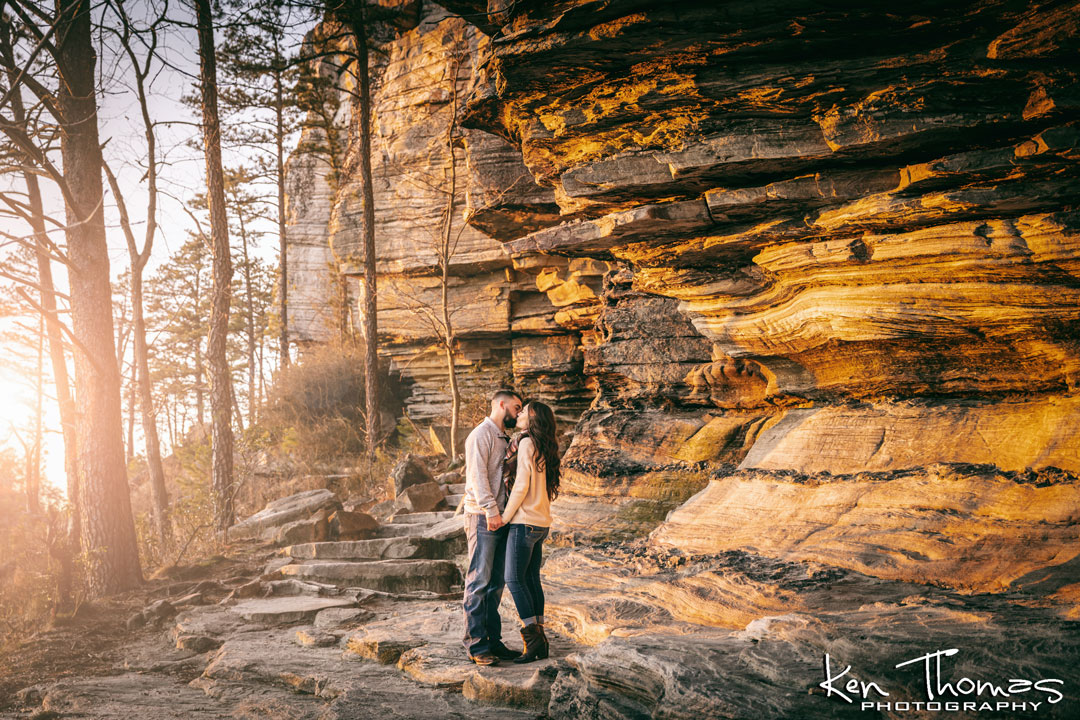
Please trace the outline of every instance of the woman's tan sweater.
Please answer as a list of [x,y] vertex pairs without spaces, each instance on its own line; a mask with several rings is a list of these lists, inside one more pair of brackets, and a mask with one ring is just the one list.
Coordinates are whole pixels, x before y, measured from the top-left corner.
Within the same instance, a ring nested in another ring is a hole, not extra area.
[[516,474],[512,490],[502,515],[505,524],[525,524],[543,527],[550,527],[552,523],[546,485],[546,471],[537,468],[534,460],[535,446],[531,438],[523,437],[518,446]]

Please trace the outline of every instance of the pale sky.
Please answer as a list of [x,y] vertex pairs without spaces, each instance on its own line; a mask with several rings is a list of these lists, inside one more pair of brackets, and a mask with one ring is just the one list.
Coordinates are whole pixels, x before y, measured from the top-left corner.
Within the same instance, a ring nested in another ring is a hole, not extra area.
[[[185,144],[190,139],[201,140],[200,117],[180,100],[185,95],[197,93],[196,78],[198,71],[197,40],[194,28],[168,26],[160,42],[165,66],[159,65],[150,88],[150,115],[157,124],[156,136],[160,166],[159,173],[158,230],[151,259],[144,274],[148,277],[185,241],[193,223],[181,205],[203,190],[205,183],[205,162],[201,149]],[[107,46],[100,53],[97,71],[105,91],[99,99],[99,131],[106,160],[118,177],[138,239],[141,244],[146,208],[144,175],[145,149],[142,121],[127,61]],[[0,445],[9,444],[21,451],[21,447],[11,434],[11,422],[23,428],[31,416],[35,399],[31,388],[9,367],[0,362]],[[46,476],[52,484],[62,489],[66,484],[63,467],[63,444],[55,401],[46,400]],[[113,279],[128,267],[128,251],[115,214],[111,193],[105,182],[109,254]],[[268,262],[277,263],[276,225],[265,226],[266,236],[262,246],[254,248],[252,253]],[[45,182],[47,211],[60,218],[64,217],[58,193]],[[188,4],[173,3],[171,17],[194,23],[193,12]],[[226,167],[238,165],[245,159],[243,154],[225,147],[223,160]],[[148,10],[145,2],[125,2],[133,18]],[[54,268],[59,290],[67,289],[61,268]],[[136,454],[142,454],[140,436],[136,422]],[[267,187],[267,200],[276,203],[276,191]],[[312,25],[296,28],[298,38]],[[9,232],[22,234],[26,229],[3,228]],[[18,191],[24,190],[21,181],[14,183]],[[117,41],[106,34],[105,38],[115,45]],[[8,356],[13,348],[0,348]]]

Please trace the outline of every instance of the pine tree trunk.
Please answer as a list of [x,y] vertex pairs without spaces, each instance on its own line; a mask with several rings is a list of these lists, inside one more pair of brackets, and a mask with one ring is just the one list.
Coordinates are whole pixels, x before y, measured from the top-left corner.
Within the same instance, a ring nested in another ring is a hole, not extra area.
[[120,376],[114,344],[109,259],[102,206],[102,160],[97,126],[94,47],[92,42],[91,5],[85,0],[58,0],[57,65],[61,77],[57,97],[63,127],[61,151],[65,178],[70,194],[67,210],[66,240],[73,270],[69,275],[73,332],[82,347],[75,355],[76,382],[82,414],[78,427],[83,542],[88,559],[87,578],[91,596],[103,596],[139,586],[142,578],[124,462],[121,409]]
[[230,421],[232,402],[231,377],[226,354],[231,282],[233,271],[229,245],[221,154],[214,41],[210,0],[196,0],[199,45],[203,124],[209,209],[213,255],[213,282],[210,325],[207,351],[210,375],[211,415],[212,490],[215,506],[215,527],[221,534],[226,533],[234,518],[232,499],[233,452],[234,438]]
[[367,457],[370,463],[374,461],[379,428],[377,381],[378,365],[376,264],[374,230],[374,206],[371,158],[371,105],[367,31],[365,15],[365,6],[362,2],[355,5],[349,17],[350,26],[355,38],[357,53],[357,71],[360,93],[360,133],[361,149],[360,153],[363,197],[364,315],[365,353],[365,408],[367,419]]

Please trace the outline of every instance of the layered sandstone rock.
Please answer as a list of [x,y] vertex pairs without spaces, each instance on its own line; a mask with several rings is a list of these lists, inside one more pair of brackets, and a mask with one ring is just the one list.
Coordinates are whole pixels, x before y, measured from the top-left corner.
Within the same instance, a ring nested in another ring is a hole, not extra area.
[[[550,686],[552,717],[835,717],[840,707],[811,696],[824,651],[889,677],[894,662],[950,643],[967,644],[964,672],[1005,677],[1017,652],[1043,677],[1075,666],[1080,506],[1080,73],[1080,5],[1012,0],[856,6],[785,0],[766,3],[448,0],[443,5],[467,19],[416,28],[390,56],[422,66],[406,46],[422,48],[432,67],[463,46],[460,150],[469,258],[452,267],[451,293],[462,307],[464,335],[459,355],[477,389],[509,374],[531,395],[552,400],[573,438],[564,456],[554,535],[565,543],[545,568],[554,625],[592,650],[575,653]],[[381,202],[406,206],[381,220],[380,283],[430,298],[438,288],[429,257],[413,244],[440,225],[440,196],[408,191],[412,204],[389,192],[405,184],[392,163],[441,169],[437,130],[419,126],[449,102],[426,87],[405,140],[383,155]],[[380,298],[381,351],[416,382],[411,403],[418,416],[435,417],[446,408],[440,357],[418,352],[434,338],[387,298]],[[355,200],[336,199],[330,222],[336,250],[358,236]],[[896,685],[914,696],[918,677]],[[588,541],[639,539],[633,546]]]
[[[373,107],[373,166],[380,353],[409,386],[405,412],[416,422],[445,426],[448,422],[450,395],[447,362],[441,346],[446,336],[443,290],[455,340],[454,365],[463,398],[471,411],[482,411],[493,388],[510,384],[553,404],[569,431],[592,399],[581,372],[580,323],[565,318],[596,302],[595,290],[607,266],[548,258],[511,260],[501,243],[560,221],[553,191],[535,184],[514,147],[496,135],[460,126],[480,47],[489,41],[477,29],[434,3],[422,3],[417,23],[381,37],[371,64]],[[290,250],[298,291],[292,295],[294,335],[300,340],[326,340],[337,330],[332,316],[340,291],[325,266],[337,262],[348,283],[348,303],[362,295],[362,180],[359,170],[356,106],[345,104],[347,145],[341,159],[341,178],[330,191],[321,158],[299,155],[290,166],[291,193]],[[356,83],[349,72],[342,72],[339,81],[345,91]],[[357,328],[362,327],[362,311],[354,315]],[[440,267],[448,267],[445,282]]]
[[[1080,259],[1078,86],[1075,59],[1079,26],[1074,2],[1053,9],[1025,2],[970,2],[944,10],[923,2],[897,8],[842,8],[795,2],[737,5],[587,2],[487,4],[490,44],[483,48],[466,124],[500,134],[517,145],[537,184],[552,188],[565,221],[508,241],[510,255],[550,254],[611,265],[591,334],[583,335],[584,373],[598,393],[566,457],[568,492],[557,513],[565,529],[641,532],[705,481],[681,482],[685,473],[743,468],[849,473],[917,468],[934,462],[987,463],[1011,470],[1046,467],[1080,470],[1074,413],[1080,360]],[[475,13],[482,3],[448,2],[456,10]]]

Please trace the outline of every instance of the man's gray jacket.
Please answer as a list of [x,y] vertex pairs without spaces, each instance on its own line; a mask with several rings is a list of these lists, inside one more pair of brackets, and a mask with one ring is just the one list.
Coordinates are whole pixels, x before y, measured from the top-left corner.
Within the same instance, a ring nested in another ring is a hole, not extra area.
[[489,415],[470,433],[465,442],[465,477],[464,512],[474,514],[483,514],[490,518],[500,514],[506,505],[507,497],[502,481],[502,470],[505,454],[509,441],[508,435],[499,429]]

